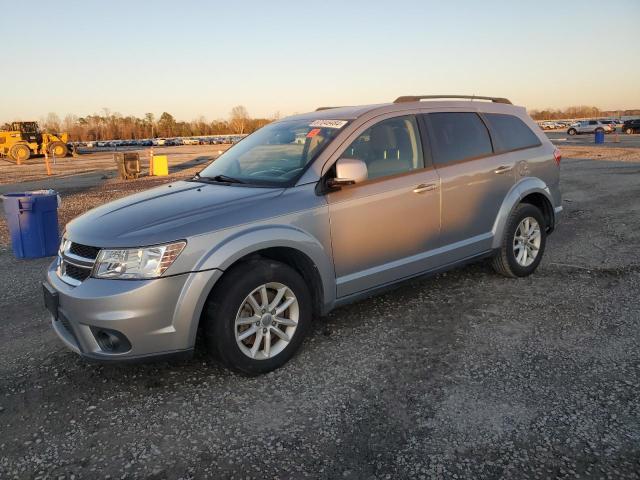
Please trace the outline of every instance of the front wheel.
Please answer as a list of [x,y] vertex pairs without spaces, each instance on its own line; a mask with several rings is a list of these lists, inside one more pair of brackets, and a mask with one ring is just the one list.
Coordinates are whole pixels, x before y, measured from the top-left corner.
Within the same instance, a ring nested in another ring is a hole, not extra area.
[[577,134],[577,130],[574,128],[570,128],[567,133],[572,136]]
[[255,260],[237,265],[225,273],[208,302],[205,321],[205,337],[209,351],[230,368],[249,375],[265,373],[280,367],[292,357],[300,346],[310,326],[312,315],[312,303],[308,287],[299,273],[284,263],[266,259]]
[[632,134],[634,133],[633,129],[629,128],[628,127],[625,131],[626,134]]
[[66,156],[68,152],[67,144],[57,141],[50,144],[48,148],[48,152],[49,156],[54,156],[58,158],[62,158]]
[[546,243],[546,225],[541,211],[532,204],[522,203],[517,206],[511,214],[507,222],[500,249],[492,261],[492,266],[497,273],[511,278],[528,276],[536,270],[542,258]]

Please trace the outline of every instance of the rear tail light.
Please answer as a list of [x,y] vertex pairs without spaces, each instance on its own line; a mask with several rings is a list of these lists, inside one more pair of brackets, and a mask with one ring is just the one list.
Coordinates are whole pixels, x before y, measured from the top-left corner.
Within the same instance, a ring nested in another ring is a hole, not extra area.
[[560,166],[561,161],[562,157],[560,150],[556,148],[554,151],[553,155],[557,165]]

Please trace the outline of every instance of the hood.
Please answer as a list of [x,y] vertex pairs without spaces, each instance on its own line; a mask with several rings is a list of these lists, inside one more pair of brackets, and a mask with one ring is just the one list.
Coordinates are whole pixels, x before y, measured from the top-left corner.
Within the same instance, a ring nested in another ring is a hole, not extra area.
[[98,247],[136,247],[164,243],[218,230],[251,221],[268,202],[282,193],[284,188],[263,188],[210,184],[182,181],[155,188],[117,200],[96,208],[76,218],[68,224],[66,230],[68,238],[77,243]]

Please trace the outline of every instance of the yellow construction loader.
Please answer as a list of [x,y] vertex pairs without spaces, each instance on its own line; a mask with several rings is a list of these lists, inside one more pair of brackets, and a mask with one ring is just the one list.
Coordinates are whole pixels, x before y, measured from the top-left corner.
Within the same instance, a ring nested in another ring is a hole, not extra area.
[[67,145],[68,137],[68,133],[58,134],[44,133],[40,131],[37,122],[12,122],[9,130],[0,130],[0,155],[6,156],[15,161],[19,164],[28,159],[33,155],[41,155],[48,154],[49,156],[64,157],[69,153],[69,149]]

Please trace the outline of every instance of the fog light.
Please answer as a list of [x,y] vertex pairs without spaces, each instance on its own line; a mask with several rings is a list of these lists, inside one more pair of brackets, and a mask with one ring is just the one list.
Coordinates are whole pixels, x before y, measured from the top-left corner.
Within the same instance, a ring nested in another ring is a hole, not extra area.
[[125,335],[120,332],[114,330],[91,327],[92,332],[101,350],[111,353],[122,353],[131,349],[131,345]]

